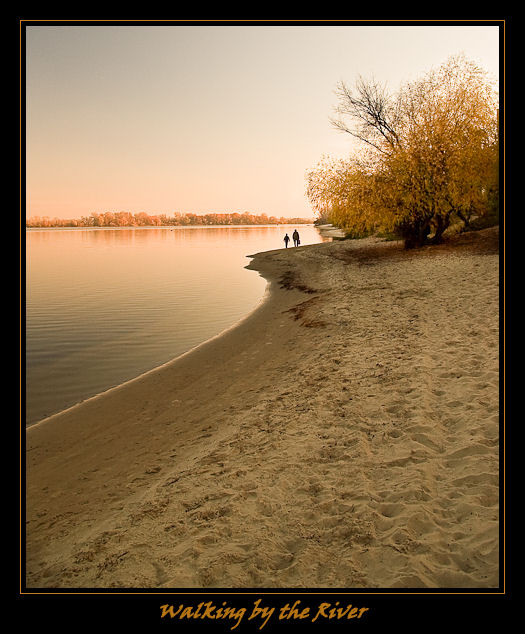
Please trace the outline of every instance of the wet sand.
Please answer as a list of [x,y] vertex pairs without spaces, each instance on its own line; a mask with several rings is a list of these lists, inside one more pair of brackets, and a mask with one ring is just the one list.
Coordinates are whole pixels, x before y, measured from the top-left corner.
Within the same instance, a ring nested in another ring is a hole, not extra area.
[[465,234],[444,245],[405,252],[400,243],[370,239],[317,244],[255,254],[250,266],[270,282],[262,305],[238,325],[173,362],[27,429],[26,528],[27,588],[496,588],[499,572],[499,264],[497,228]]

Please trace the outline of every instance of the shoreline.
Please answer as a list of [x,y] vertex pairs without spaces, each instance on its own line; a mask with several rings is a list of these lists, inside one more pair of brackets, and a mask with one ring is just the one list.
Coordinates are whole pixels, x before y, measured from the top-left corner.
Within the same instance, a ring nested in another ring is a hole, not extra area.
[[216,339],[221,337],[240,325],[262,306],[268,299],[270,295],[267,284],[263,295],[251,311],[217,334],[194,346],[188,350],[167,361],[123,382],[108,388],[98,393],[84,399],[64,409],[49,415],[26,426],[25,430],[50,422],[54,419],[79,408],[85,403],[99,399],[112,392],[127,387],[149,375],[157,372],[175,363]]
[[371,239],[322,243],[255,254],[249,267],[268,280],[264,298],[254,310],[231,328],[162,366],[27,428],[27,588],[191,588],[310,587],[326,588],[433,587],[498,587],[498,277],[497,227],[416,253],[403,252],[399,245]]

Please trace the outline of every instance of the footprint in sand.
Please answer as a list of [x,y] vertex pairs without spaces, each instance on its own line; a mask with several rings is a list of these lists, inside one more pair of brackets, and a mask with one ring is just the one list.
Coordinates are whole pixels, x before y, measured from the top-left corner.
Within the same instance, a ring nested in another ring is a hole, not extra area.
[[396,517],[405,510],[405,505],[396,503],[384,503],[386,504],[381,504],[378,508],[379,513],[385,517],[390,518]]

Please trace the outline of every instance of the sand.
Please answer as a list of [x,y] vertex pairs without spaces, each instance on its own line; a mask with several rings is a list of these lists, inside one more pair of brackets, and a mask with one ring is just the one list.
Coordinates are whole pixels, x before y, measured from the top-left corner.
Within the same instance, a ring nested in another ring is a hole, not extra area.
[[26,436],[26,582],[28,588],[494,588],[499,585],[499,453],[500,449],[499,364],[499,277],[498,228],[464,234],[448,244],[405,252],[400,242],[382,242],[374,238],[318,244],[255,254],[251,266],[269,281],[267,295],[259,308],[235,327],[171,363],[28,429]]

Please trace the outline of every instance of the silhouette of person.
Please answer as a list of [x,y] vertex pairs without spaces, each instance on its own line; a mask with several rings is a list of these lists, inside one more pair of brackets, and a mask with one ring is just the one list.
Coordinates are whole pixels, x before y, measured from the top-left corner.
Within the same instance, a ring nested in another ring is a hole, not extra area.
[[290,240],[290,239],[287,233],[286,232],[284,239],[285,244],[286,248],[288,247],[288,243]]
[[294,242],[294,246],[299,246],[300,242],[299,234],[297,230],[294,230],[292,237],[293,237]]

